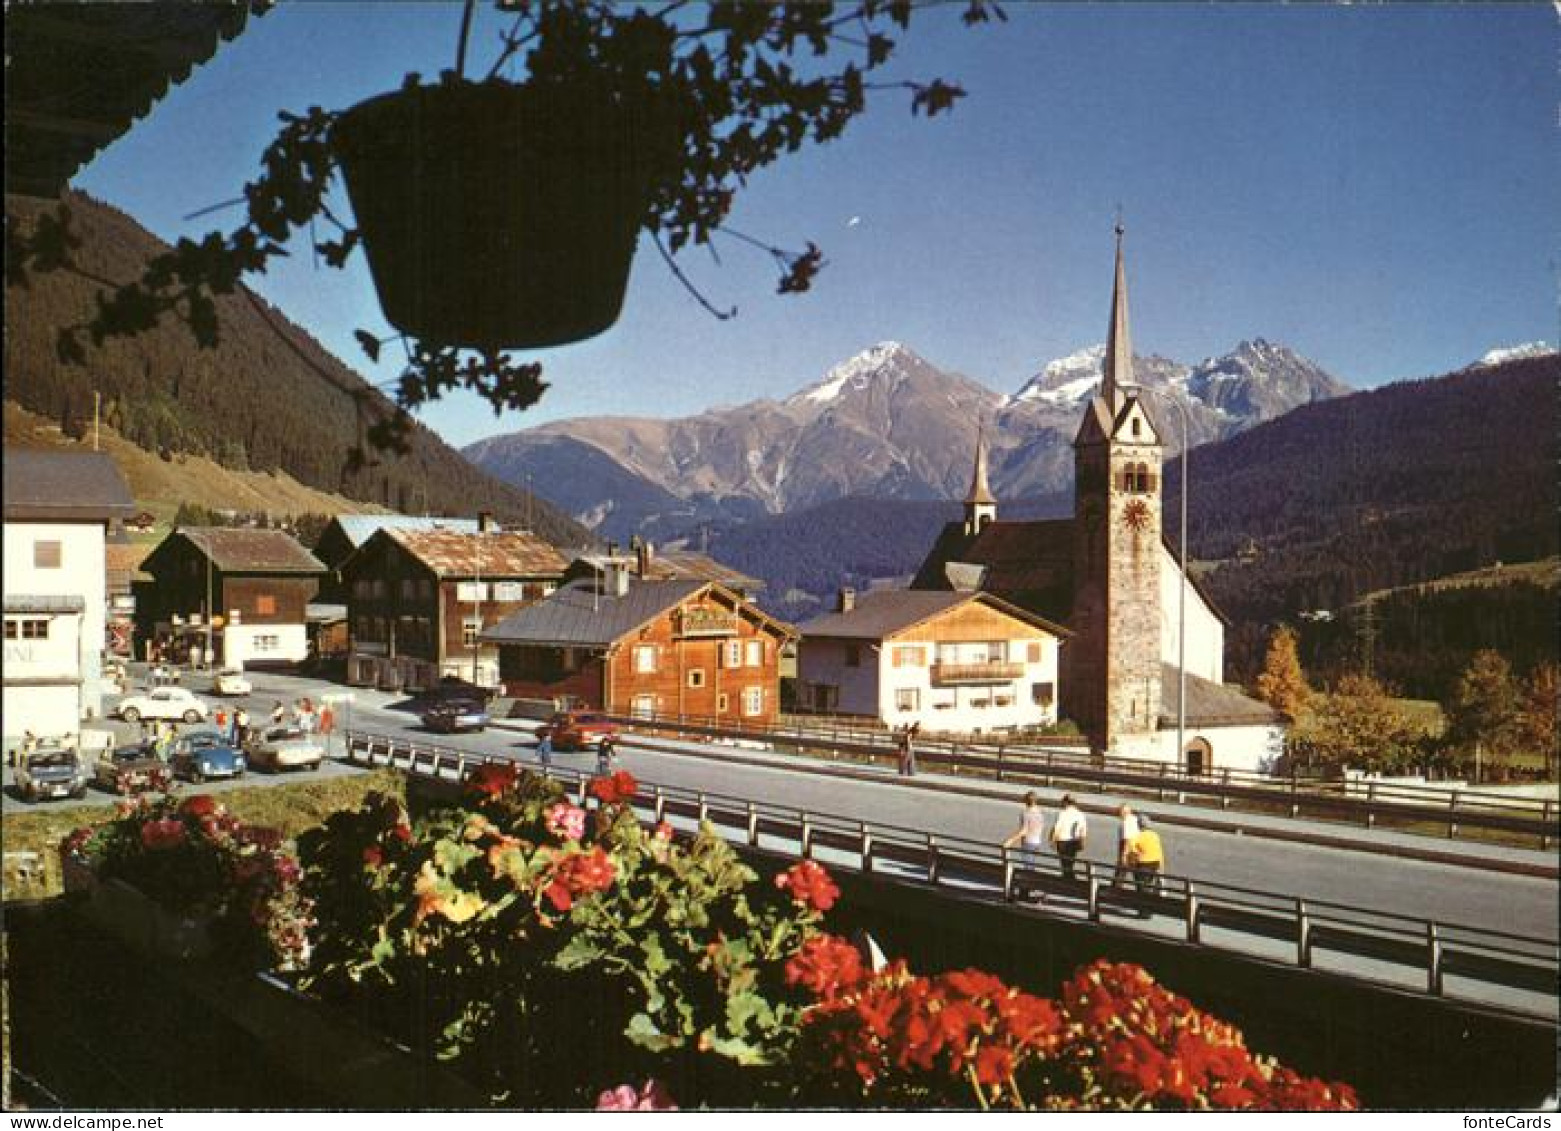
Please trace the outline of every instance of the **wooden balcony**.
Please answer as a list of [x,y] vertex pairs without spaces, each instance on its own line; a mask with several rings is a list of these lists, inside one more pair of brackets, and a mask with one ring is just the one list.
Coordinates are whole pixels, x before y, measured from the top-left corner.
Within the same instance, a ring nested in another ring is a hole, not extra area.
[[998,662],[989,661],[966,663],[934,663],[930,669],[931,683],[935,686],[944,686],[966,684],[991,684],[1008,682],[1018,678],[1023,674],[1024,664],[1016,662]]

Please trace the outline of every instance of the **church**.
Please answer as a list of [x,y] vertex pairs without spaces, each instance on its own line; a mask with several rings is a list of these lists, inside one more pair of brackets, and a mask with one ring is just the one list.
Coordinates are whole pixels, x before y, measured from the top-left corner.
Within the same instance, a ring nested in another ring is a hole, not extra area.
[[1162,430],[1145,391],[1134,382],[1122,234],[1118,225],[1114,287],[1102,383],[1087,407],[1073,443],[1075,466],[1074,518],[1057,520],[1003,521],[988,481],[988,456],[984,439],[978,439],[974,471],[962,519],[946,525],[912,581],[911,589],[986,592],[1070,630],[1060,655],[1059,694],[1062,715],[1076,722],[1098,753],[1178,764],[1191,773],[1269,769],[1282,750],[1283,726],[1273,710],[1223,682],[1225,619],[1174,557],[1162,536]]

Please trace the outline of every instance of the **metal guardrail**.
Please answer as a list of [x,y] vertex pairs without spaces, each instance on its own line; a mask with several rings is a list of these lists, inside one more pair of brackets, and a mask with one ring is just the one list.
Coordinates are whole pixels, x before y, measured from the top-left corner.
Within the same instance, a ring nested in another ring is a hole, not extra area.
[[[1027,743],[978,743],[921,736],[915,741],[918,763],[1015,783],[1051,788],[1058,783],[1153,796],[1157,801],[1199,799],[1227,810],[1234,804],[1280,809],[1292,817],[1307,815],[1371,828],[1381,823],[1433,825],[1453,838],[1480,830],[1536,840],[1541,850],[1548,850],[1561,833],[1561,807],[1551,800],[1517,798],[1485,792],[1362,782],[1325,781],[1298,776],[1278,777],[1226,768],[1194,775],[1173,764],[1094,756],[1085,751]],[[623,725],[691,736],[748,739],[804,753],[819,749],[864,759],[894,759],[896,738],[891,732],[829,728],[759,726],[724,717],[649,715],[604,715]]]
[[[831,864],[899,883],[926,885],[968,898],[1015,900],[1021,887],[1040,891],[1051,914],[1099,924],[1106,915],[1137,915],[1187,943],[1316,969],[1329,957],[1328,973],[1412,990],[1432,996],[1493,1005],[1527,1015],[1554,1018],[1561,954],[1557,941],[1200,880],[1190,876],[1164,875],[1153,888],[1143,890],[1112,868],[1080,860],[1072,878],[1064,875],[1059,860],[1049,855],[1035,859],[989,842],[864,821],[722,794],[643,782],[632,804],[647,821],[680,819],[709,824],[726,839],[752,848],[811,858],[827,853]],[[457,783],[482,764],[514,764],[513,758],[382,735],[352,733],[346,742],[349,760],[362,765],[399,768],[416,775]],[[591,774],[555,765],[546,771],[585,802]],[[1396,971],[1397,979],[1373,979],[1337,966],[1338,959],[1367,959]],[[1465,984],[1535,996],[1535,1002],[1492,1001]]]

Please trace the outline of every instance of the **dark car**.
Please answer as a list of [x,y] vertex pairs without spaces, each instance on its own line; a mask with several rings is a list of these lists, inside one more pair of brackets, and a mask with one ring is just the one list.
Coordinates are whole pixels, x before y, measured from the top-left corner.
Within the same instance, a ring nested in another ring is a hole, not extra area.
[[555,750],[582,750],[592,748],[605,736],[618,737],[618,726],[599,713],[570,711],[554,713],[535,731],[538,743],[545,737],[550,737]]
[[131,744],[102,751],[93,768],[93,782],[100,788],[112,792],[127,795],[135,794],[146,790],[163,790],[169,782],[169,768],[157,757],[155,750],[150,744]]
[[449,699],[429,706],[420,717],[426,729],[450,733],[461,731],[481,731],[490,723],[490,717],[483,703],[474,699]]
[[44,746],[24,755],[17,766],[15,777],[17,790],[23,798],[32,801],[63,797],[81,798],[85,795],[88,782],[88,773],[77,751],[73,748]]
[[246,761],[242,753],[231,745],[227,739],[217,731],[193,731],[180,736],[174,744],[170,757],[170,768],[175,775],[185,777],[194,782],[200,782],[213,778],[242,778],[246,768]]

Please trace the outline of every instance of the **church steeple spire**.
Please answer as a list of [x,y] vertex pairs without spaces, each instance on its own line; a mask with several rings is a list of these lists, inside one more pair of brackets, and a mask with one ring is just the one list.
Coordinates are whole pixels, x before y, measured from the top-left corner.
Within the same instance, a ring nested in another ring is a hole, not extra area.
[[983,430],[978,430],[978,437],[972,482],[965,501],[965,526],[967,534],[974,535],[995,518],[997,501],[989,486],[987,449]]
[[1113,417],[1121,406],[1123,387],[1133,385],[1132,350],[1128,320],[1128,304],[1123,243],[1125,227],[1119,218],[1115,228],[1117,238],[1114,288],[1110,323],[1106,347],[1101,395]]

